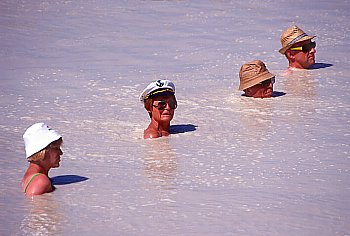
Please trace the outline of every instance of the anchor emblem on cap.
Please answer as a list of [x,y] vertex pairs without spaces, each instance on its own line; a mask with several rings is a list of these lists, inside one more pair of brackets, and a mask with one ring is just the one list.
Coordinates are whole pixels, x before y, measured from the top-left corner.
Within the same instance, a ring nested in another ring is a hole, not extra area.
[[157,80],[156,83],[156,84],[158,87],[162,87],[164,84],[161,80]]

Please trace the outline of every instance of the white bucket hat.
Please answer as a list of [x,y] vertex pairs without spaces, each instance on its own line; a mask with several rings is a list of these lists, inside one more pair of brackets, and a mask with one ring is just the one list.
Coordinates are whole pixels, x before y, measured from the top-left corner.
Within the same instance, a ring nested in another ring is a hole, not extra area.
[[164,93],[166,92],[175,93],[175,86],[173,82],[169,80],[158,80],[149,84],[143,91],[140,95],[139,98],[142,103],[144,103],[145,100],[154,95]]
[[56,131],[50,128],[44,123],[36,123],[31,126],[27,129],[23,135],[23,137],[25,145],[26,158],[27,158],[40,151],[46,147],[51,143],[61,138],[62,136]]

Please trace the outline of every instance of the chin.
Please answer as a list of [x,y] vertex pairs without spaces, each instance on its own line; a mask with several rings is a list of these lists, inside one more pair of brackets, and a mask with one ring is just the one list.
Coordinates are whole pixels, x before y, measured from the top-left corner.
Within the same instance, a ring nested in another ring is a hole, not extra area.
[[315,59],[311,59],[308,64],[308,67],[306,68],[309,68],[313,65],[315,64]]
[[172,119],[161,119],[162,122],[170,123]]

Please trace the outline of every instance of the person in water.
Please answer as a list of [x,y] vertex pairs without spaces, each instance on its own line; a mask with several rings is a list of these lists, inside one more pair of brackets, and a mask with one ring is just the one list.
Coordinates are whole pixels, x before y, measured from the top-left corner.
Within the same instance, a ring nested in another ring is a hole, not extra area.
[[51,168],[56,168],[60,166],[60,157],[63,153],[61,147],[63,140],[61,135],[56,131],[50,128],[44,123],[36,123],[28,128],[23,135],[25,146],[26,157],[29,163],[29,166],[25,173],[21,182],[23,192],[28,196],[40,195],[46,193],[51,192],[55,189],[48,176],[48,173]]
[[273,85],[275,82],[275,75],[270,73],[263,62],[259,60],[255,60],[248,63],[243,64],[240,70],[239,75],[240,81],[239,90],[244,92],[244,96],[258,98],[268,98],[273,96]]
[[169,80],[157,80],[157,81],[150,83],[143,91],[140,95],[139,99],[143,104],[148,113],[151,120],[150,124],[144,132],[144,138],[156,138],[170,135],[170,123],[174,116],[175,109],[177,108],[177,101],[175,97],[175,87],[174,83]]
[[289,64],[289,69],[307,69],[311,67],[311,66],[315,64],[316,42],[311,40],[317,36],[310,36],[308,35],[296,25],[293,25],[285,30],[282,34],[280,39],[282,47],[279,51],[281,54],[285,55],[288,60]]

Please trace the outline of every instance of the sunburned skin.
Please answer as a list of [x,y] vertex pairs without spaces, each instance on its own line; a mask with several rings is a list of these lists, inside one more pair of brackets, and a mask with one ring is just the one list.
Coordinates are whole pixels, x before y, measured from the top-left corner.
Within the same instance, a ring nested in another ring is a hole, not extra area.
[[[30,164],[22,180],[22,189],[25,194],[30,197],[36,195],[40,195],[45,193],[52,192],[54,189],[50,180],[48,176],[48,173],[51,168],[59,168],[61,159],[60,157],[63,153],[59,145],[49,145],[46,149],[45,155],[44,159],[37,161],[28,163]],[[36,176],[31,180],[32,177],[38,173],[41,173]]]
[[[315,56],[316,50],[315,48],[311,48],[308,52],[300,51],[296,51],[288,49],[286,52],[286,55],[289,61],[289,68],[306,69],[310,68],[314,63],[315,65]],[[307,44],[311,43],[311,40],[305,40],[307,41],[300,42],[293,45],[293,48],[300,47]]]
[[[174,102],[175,98],[174,95],[167,95],[165,96],[158,96],[154,98],[153,99],[153,103],[149,111],[147,111],[151,113],[151,121],[148,127],[144,132],[144,137],[145,139],[150,138],[156,138],[164,136],[169,136],[170,134],[170,123],[173,118],[175,110],[170,107],[169,103]],[[157,108],[159,101],[163,101],[166,102],[166,106],[162,110]]]
[[265,84],[266,85],[260,84],[258,84],[244,90],[246,96],[252,97],[255,98],[268,98],[272,97],[273,93],[273,84],[270,79],[270,82]]

